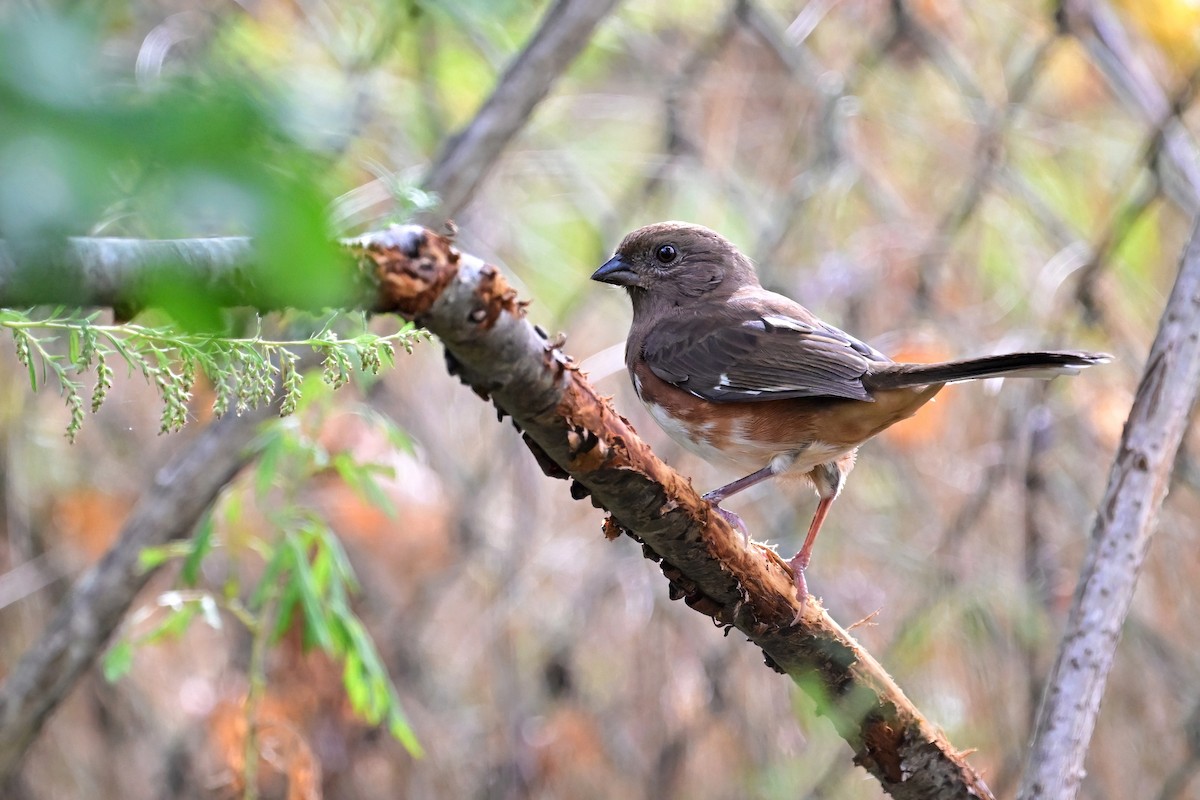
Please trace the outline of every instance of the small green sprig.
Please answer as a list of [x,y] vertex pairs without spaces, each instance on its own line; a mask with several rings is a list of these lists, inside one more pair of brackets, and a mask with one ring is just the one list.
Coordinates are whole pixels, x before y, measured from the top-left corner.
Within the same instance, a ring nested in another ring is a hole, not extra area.
[[[390,466],[358,460],[351,451],[329,451],[314,432],[330,407],[330,389],[314,376],[296,415],[263,428],[252,448],[259,453],[256,468],[222,498],[221,505],[206,514],[191,538],[144,549],[138,558],[144,571],[179,562],[177,585],[131,616],[102,659],[103,674],[110,681],[118,680],[133,667],[137,650],[165,639],[179,638],[198,619],[219,630],[225,617],[235,619],[253,635],[247,717],[252,730],[252,703],[264,693],[268,678],[264,653],[292,630],[300,630],[305,648],[318,648],[342,667],[342,684],[351,708],[366,724],[383,727],[415,757],[423,752],[375,641],[353,607],[361,586],[345,549],[328,519],[310,502],[312,481],[335,475],[363,499],[391,516],[397,512],[379,479],[395,477]],[[395,423],[364,405],[355,409],[377,433],[399,450],[411,451],[412,442]],[[220,549],[234,559],[220,587],[207,585],[203,565],[210,554]],[[249,536],[237,533],[246,503],[254,503],[268,524],[255,526]],[[261,560],[261,565],[242,571],[239,555]]]
[[[302,388],[297,350],[309,349],[323,356],[323,381],[337,389],[350,381],[356,369],[375,376],[384,366],[393,367],[397,345],[407,351],[428,334],[409,323],[393,333],[382,336],[365,331],[345,339],[328,323],[309,338],[278,340],[264,338],[260,329],[251,337],[236,338],[183,332],[175,329],[134,324],[96,324],[98,313],[79,317],[60,308],[41,318],[26,312],[0,308],[0,326],[12,334],[18,361],[27,369],[32,389],[55,382],[71,413],[65,434],[73,443],[85,420],[82,375],[95,373],[90,405],[93,414],[102,406],[112,387],[114,374],[110,361],[123,359],[131,374],[139,373],[155,387],[163,402],[159,433],[175,432],[187,423],[190,402],[198,373],[206,375],[217,391],[212,410],[219,417],[231,411],[238,413],[268,402],[275,396],[277,380],[283,389],[280,413],[285,417],[297,409]],[[65,335],[68,343],[65,353],[58,342]]]

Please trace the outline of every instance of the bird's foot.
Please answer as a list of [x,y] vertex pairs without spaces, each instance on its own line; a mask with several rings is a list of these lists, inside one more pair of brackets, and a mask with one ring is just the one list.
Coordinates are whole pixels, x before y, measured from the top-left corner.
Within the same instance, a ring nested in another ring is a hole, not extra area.
[[799,606],[792,623],[793,627],[799,623],[804,613],[808,598],[808,591],[805,573],[809,560],[808,554],[800,552],[788,562],[792,570],[797,599]]
[[748,529],[741,518],[736,514],[721,507],[710,498],[710,493],[703,496],[703,499],[707,500],[712,503],[712,508],[732,526],[736,530],[742,534],[745,544],[749,546],[751,539]]

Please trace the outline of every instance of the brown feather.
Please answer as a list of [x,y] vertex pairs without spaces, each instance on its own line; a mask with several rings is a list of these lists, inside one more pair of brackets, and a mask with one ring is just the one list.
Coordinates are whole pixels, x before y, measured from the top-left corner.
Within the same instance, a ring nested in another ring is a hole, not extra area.
[[[1105,354],[1065,351],[1017,353],[933,364],[898,364],[865,343],[821,320],[794,300],[762,288],[750,261],[722,236],[700,226],[673,222],[646,226],[626,236],[611,260],[592,277],[627,288],[635,312],[626,348],[626,364],[639,395],[657,421],[674,439],[711,461],[729,460],[752,472],[804,474],[824,499],[835,497],[853,465],[855,450],[872,436],[916,412],[948,382],[1004,376],[1054,377],[1109,360]],[[762,478],[753,474],[716,492],[722,498]]]
[[646,226],[626,236],[613,258],[594,273],[593,278],[627,288],[635,312],[626,348],[626,363],[637,393],[658,424],[681,444],[710,461],[731,461],[746,470],[747,475],[707,494],[716,511],[750,537],[739,517],[719,507],[721,500],[774,475],[803,476],[821,497],[803,546],[790,562],[801,609],[808,595],[804,572],[822,522],[854,464],[858,446],[878,433],[914,413],[950,382],[1002,376],[1051,377],[1110,360],[1105,354],[1066,351],[1016,353],[935,364],[899,364],[843,331],[825,323],[795,301],[762,288],[749,260],[721,235],[700,226],[672,222]]

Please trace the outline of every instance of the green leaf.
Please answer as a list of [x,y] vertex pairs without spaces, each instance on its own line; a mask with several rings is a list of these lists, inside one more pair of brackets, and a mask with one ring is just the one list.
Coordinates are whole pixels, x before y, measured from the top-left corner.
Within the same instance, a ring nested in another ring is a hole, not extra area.
[[280,424],[272,424],[264,434],[265,440],[258,459],[258,464],[255,474],[255,494],[260,499],[266,496],[273,485],[278,471],[278,466],[284,446],[284,433]]
[[331,463],[342,479],[354,492],[367,502],[383,511],[392,519],[397,518],[397,510],[392,500],[381,487],[376,479],[376,475],[394,477],[394,470],[390,467],[378,464],[365,464],[358,462],[350,453],[342,451],[333,457]]
[[349,613],[346,606],[343,588],[340,582],[334,584],[334,596],[329,603],[330,611],[328,619],[334,645],[334,651],[337,656],[342,656],[351,651],[352,640],[346,622],[346,617]]
[[215,526],[211,510],[204,514],[198,526],[197,532],[192,541],[192,546],[183,563],[180,575],[181,582],[187,586],[195,586],[198,579],[200,565],[207,553],[211,551]]
[[144,573],[159,566],[169,560],[170,556],[165,547],[147,547],[138,553],[138,559],[139,571]]
[[295,568],[291,583],[298,589],[300,602],[304,613],[306,641],[310,638],[314,641],[326,652],[332,652],[333,646],[332,635],[328,625],[319,595],[319,589],[302,546],[295,536],[289,536],[288,541],[293,550],[293,560]]
[[222,518],[227,525],[234,525],[241,519],[244,512],[243,505],[244,496],[242,492],[231,492],[226,494],[223,506]]
[[267,599],[275,589],[281,573],[291,569],[292,565],[293,551],[282,542],[278,542],[275,546],[271,556],[257,585],[249,601],[249,607],[253,610],[261,610]]
[[310,566],[314,591],[322,601],[328,596],[334,564],[327,548],[322,545],[319,536],[315,541],[315,551]]
[[277,642],[285,635],[290,628],[295,615],[295,611],[300,602],[300,593],[296,582],[292,581],[287,584],[281,597],[275,621],[274,629],[271,634],[271,642]]
[[176,608],[173,608],[159,625],[143,637],[142,642],[151,643],[170,638],[177,638],[185,632],[195,618],[200,612],[200,603],[188,602]]
[[393,702],[388,715],[387,723],[389,732],[406,750],[413,758],[420,758],[424,757],[424,751],[409,722],[403,713],[398,702]]
[[138,553],[138,568],[143,572],[157,569],[171,559],[178,558],[192,550],[189,542],[176,541],[153,547],[143,547],[142,552]]
[[352,650],[345,655],[343,673],[343,683],[353,710],[358,714],[366,706],[368,693],[362,662]]
[[339,537],[327,528],[319,532],[319,538],[322,545],[330,554],[336,567],[337,574],[346,588],[353,592],[358,591],[359,587],[356,574]]
[[133,665],[134,649],[132,643],[126,640],[121,640],[112,645],[106,652],[102,661],[102,670],[105,680],[110,683],[114,683],[129,672]]

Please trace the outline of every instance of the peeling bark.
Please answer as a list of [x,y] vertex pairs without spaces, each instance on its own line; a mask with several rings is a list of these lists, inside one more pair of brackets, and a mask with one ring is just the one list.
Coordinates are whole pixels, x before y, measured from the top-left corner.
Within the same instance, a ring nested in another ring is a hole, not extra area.
[[736,628],[763,650],[766,665],[802,683],[853,749],[854,759],[897,798],[930,799],[992,796],[981,778],[903,694],[883,668],[811,599],[798,626],[790,626],[797,607],[789,568],[773,550],[744,541],[694,490],[689,481],[658,459],[606,397],[600,396],[558,344],[526,320],[524,307],[496,268],[456,249],[447,239],[412,225],[357,240],[350,246],[379,274],[379,311],[395,311],[425,326],[443,341],[453,373],[515,422],[545,472],[553,477],[572,478],[571,495],[611,512],[604,533],[612,539],[622,532],[642,544],[646,556],[660,564],[672,594],[727,629]]

